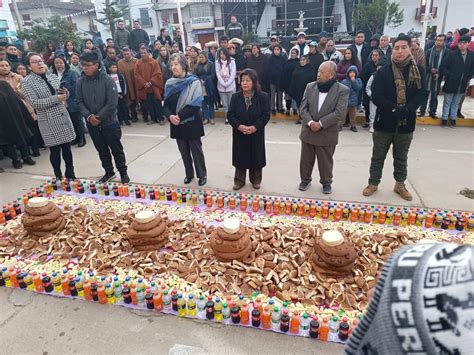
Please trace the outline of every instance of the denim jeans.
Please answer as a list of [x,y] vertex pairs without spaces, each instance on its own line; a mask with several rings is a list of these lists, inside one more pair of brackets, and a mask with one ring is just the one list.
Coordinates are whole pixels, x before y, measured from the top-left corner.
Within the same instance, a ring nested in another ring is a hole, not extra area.
[[215,101],[214,97],[208,96],[204,96],[204,98],[202,104],[203,120],[214,119],[215,113],[215,109],[214,105]]
[[456,120],[457,116],[457,114],[460,102],[464,93],[453,94],[451,93],[444,93],[444,100],[443,105],[442,120],[447,120],[449,115],[452,120]]
[[151,119],[156,122],[164,120],[161,101],[156,99],[152,93],[147,93],[145,104],[146,109],[149,114]]

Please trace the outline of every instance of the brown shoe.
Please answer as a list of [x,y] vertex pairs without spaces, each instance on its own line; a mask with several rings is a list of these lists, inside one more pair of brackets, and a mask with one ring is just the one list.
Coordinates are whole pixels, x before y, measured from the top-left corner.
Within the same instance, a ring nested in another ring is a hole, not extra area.
[[366,197],[373,195],[378,188],[378,186],[377,185],[373,185],[369,184],[363,191],[363,196],[367,196]]
[[412,196],[408,190],[407,190],[404,182],[396,182],[394,188],[394,192],[395,192],[401,196],[404,200],[410,201],[412,200]]

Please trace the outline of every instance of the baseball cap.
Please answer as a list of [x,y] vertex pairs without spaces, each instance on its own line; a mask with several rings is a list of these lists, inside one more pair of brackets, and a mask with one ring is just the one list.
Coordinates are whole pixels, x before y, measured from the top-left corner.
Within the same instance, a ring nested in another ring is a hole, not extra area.
[[311,41],[309,44],[309,46],[313,46],[316,47],[318,45],[316,41]]
[[297,38],[298,37],[302,36],[306,38],[306,36],[305,32],[300,32],[297,34]]

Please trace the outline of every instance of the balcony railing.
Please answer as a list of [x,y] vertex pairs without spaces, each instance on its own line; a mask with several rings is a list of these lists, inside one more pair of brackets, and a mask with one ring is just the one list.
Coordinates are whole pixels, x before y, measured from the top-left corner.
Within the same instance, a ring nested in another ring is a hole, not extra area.
[[[420,21],[422,20],[425,14],[425,6],[423,6],[421,7],[416,9],[415,20]],[[436,18],[437,16],[437,7],[432,7],[431,16],[431,18]]]

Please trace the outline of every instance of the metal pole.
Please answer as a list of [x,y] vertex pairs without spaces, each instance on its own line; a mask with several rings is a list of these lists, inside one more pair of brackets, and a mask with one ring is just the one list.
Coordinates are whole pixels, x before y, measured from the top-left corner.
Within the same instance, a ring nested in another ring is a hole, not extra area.
[[324,27],[325,15],[325,0],[323,0],[322,3],[323,8],[322,11],[322,31],[324,31]]
[[179,26],[180,31],[182,34],[182,41],[183,49],[185,49],[186,45],[186,39],[185,32],[183,26],[183,22],[182,15],[181,11],[180,0],[177,0],[177,7]]
[[449,4],[449,0],[446,0],[445,10],[444,13],[443,20],[442,24],[441,31],[438,31],[438,33],[445,33],[445,29],[447,16],[448,12]]
[[19,12],[16,0],[12,0],[12,4],[13,6],[14,12],[17,22],[18,29],[21,31],[23,31],[23,26],[22,19]]
[[287,34],[287,0],[285,0],[284,5],[284,35],[286,38]]
[[422,33],[420,43],[420,47],[423,48],[424,48],[427,31],[428,23],[431,18],[431,7],[432,1],[430,0],[426,0],[425,11],[423,18],[423,22]]

